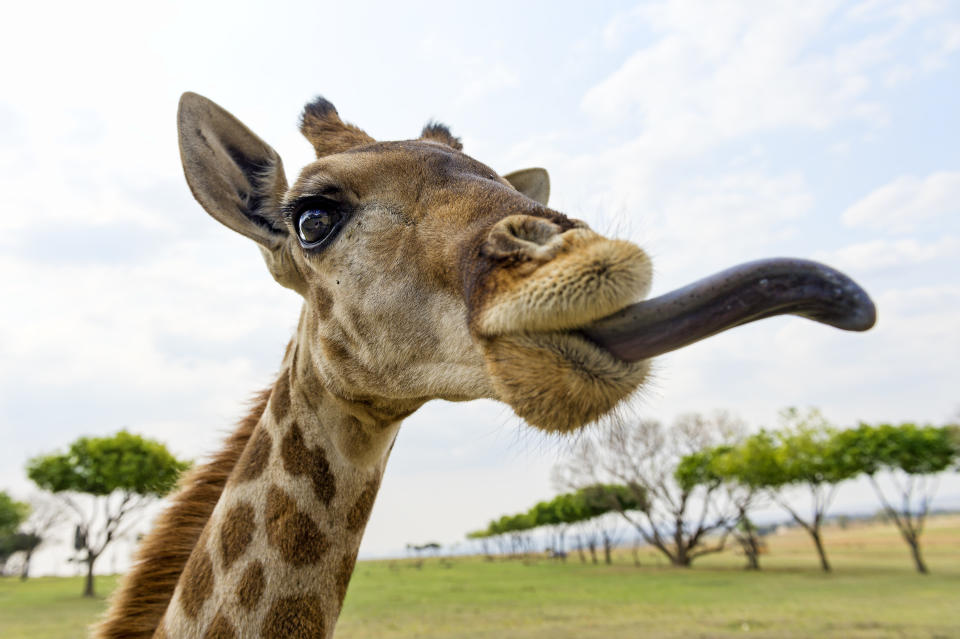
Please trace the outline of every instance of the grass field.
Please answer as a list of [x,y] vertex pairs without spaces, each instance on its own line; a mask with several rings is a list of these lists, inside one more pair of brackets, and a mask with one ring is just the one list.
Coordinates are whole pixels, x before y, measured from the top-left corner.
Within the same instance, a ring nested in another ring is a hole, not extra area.
[[[413,561],[359,562],[336,633],[337,639],[448,638],[482,638],[735,637],[960,637],[960,517],[932,518],[925,539],[931,576],[915,574],[905,546],[890,526],[830,528],[825,541],[836,572],[830,575],[821,574],[807,537],[798,531],[769,537],[769,554],[762,556],[763,572],[750,574],[740,569],[744,559],[731,553],[703,558],[690,570],[669,568],[653,553],[641,552],[641,567],[635,567],[629,551],[619,555],[614,566],[581,564],[573,554],[565,565],[543,560],[528,565],[515,561],[487,562],[476,558],[455,559],[449,568],[429,559],[418,569]],[[80,579],[40,578],[21,583],[14,579],[0,579],[0,639],[35,639],[83,637],[85,628],[104,607],[104,600],[82,600]],[[113,577],[102,577],[96,585],[104,595],[117,583]]]

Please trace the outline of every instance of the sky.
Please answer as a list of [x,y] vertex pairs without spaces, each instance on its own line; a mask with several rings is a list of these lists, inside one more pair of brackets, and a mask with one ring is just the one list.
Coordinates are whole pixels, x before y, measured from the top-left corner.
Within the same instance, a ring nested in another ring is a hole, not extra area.
[[[654,296],[741,261],[780,255],[820,259],[855,277],[878,303],[879,324],[867,334],[849,334],[796,318],[778,318],[743,327],[656,360],[654,379],[630,413],[669,421],[684,412],[728,409],[755,427],[775,427],[779,408],[816,405],[838,426],[870,421],[943,423],[958,416],[960,397],[960,4],[948,1],[664,2],[325,3],[313,2],[20,3],[5,9],[0,39],[0,300],[0,487],[24,499],[32,490],[23,466],[34,455],[63,449],[80,435],[105,435],[123,428],[161,440],[180,456],[202,461],[244,413],[248,397],[271,382],[298,316],[299,298],[272,282],[253,243],[219,225],[193,201],[183,179],[176,143],[175,112],[181,92],[196,91],[223,105],[280,152],[290,179],[313,155],[295,126],[303,103],[320,94],[376,139],[411,139],[430,118],[448,123],[469,154],[501,172],[541,165],[552,173],[551,206],[645,248],[655,261]],[[503,513],[518,511],[554,494],[549,470],[565,457],[566,443],[531,432],[507,407],[488,400],[457,404],[435,401],[408,418],[400,431],[360,553],[375,557],[433,539],[449,545]],[[868,488],[854,482],[840,491],[836,508],[871,512],[878,507]],[[67,550],[54,544],[38,559],[40,570],[55,571]],[[940,503],[960,503],[960,481],[944,479]],[[122,542],[100,569],[123,568],[131,546]]]

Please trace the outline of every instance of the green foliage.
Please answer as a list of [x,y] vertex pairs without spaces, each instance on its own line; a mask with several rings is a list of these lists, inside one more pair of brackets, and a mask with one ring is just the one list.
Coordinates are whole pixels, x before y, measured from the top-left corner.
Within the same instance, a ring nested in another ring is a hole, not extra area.
[[623,512],[637,510],[642,510],[647,507],[646,501],[637,497],[643,494],[642,489],[638,486],[632,486],[613,484],[593,484],[580,489],[576,494],[583,500],[584,518],[588,519],[600,516],[610,512]]
[[180,473],[189,468],[189,463],[175,458],[162,443],[123,431],[111,437],[84,437],[75,441],[66,452],[35,457],[28,462],[27,474],[37,485],[54,493],[69,491],[105,496],[117,491],[160,497],[168,493],[175,485]]
[[791,407],[781,413],[786,428],[774,432],[762,430],[733,447],[713,449],[692,455],[683,461],[692,469],[685,472],[692,477],[709,479],[711,475],[727,481],[733,481],[749,488],[774,490],[790,485],[820,486],[837,484],[862,472],[860,467],[850,456],[837,436],[837,432],[815,408],[803,413]]
[[488,529],[491,535],[496,535],[526,531],[537,527],[535,520],[527,512],[513,515],[505,515],[494,521],[490,522]]
[[956,424],[949,424],[944,427],[948,438],[953,448],[955,459],[954,470],[960,471],[960,425]]
[[527,512],[513,515],[505,515],[496,520],[490,522],[486,529],[468,532],[467,539],[481,539],[530,530],[545,526],[562,526],[586,521],[613,511],[620,512],[640,509],[644,503],[637,498],[639,487],[631,487],[624,485],[595,484],[581,489],[576,492],[561,494],[548,501],[539,502]]
[[873,475],[882,470],[900,470],[910,475],[934,474],[949,469],[958,459],[958,451],[950,427],[921,426],[911,423],[904,423],[899,425],[883,424],[874,426],[862,423],[856,428],[838,433],[836,443],[847,465],[869,475]]
[[467,539],[483,539],[487,538],[491,536],[489,529],[482,529],[469,532],[465,535]]
[[775,435],[768,431],[763,430],[745,439],[738,446],[716,448],[706,453],[710,463],[710,472],[725,481],[733,482],[755,490],[768,487],[784,485],[787,481],[784,471],[779,463]]
[[564,522],[555,502],[557,500],[545,501],[539,502],[528,512],[536,526],[543,526],[558,525]]
[[17,552],[26,551],[30,551],[36,548],[43,540],[36,534],[16,532],[0,536],[0,564],[4,563],[10,556]]
[[683,491],[691,491],[697,486],[703,485],[707,486],[719,484],[724,479],[717,473],[716,462],[716,457],[724,455],[731,450],[731,446],[721,446],[710,448],[685,455],[678,463],[673,476]]
[[784,484],[805,484],[810,485],[835,484],[855,476],[861,472],[855,464],[850,464],[836,438],[837,431],[826,420],[818,410],[812,408],[803,414],[794,408],[787,408],[781,415],[786,427],[778,433],[779,443],[776,460],[783,473],[781,479]]
[[12,534],[16,529],[27,517],[30,509],[28,504],[14,500],[4,491],[0,491],[0,536]]

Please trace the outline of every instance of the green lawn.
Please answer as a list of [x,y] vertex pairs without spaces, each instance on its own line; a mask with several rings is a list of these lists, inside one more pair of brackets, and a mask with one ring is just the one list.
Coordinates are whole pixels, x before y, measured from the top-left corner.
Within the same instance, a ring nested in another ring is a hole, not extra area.
[[[891,528],[879,526],[829,530],[825,541],[836,572],[822,575],[805,536],[798,532],[769,537],[770,552],[762,558],[764,570],[758,574],[741,571],[742,558],[731,553],[704,558],[689,570],[668,568],[653,553],[642,553],[640,569],[633,566],[629,551],[620,554],[614,566],[582,565],[573,554],[565,565],[541,560],[535,563],[457,559],[448,567],[429,559],[420,569],[411,561],[360,562],[354,577],[337,632],[337,639],[459,637],[577,638],[638,637],[960,637],[960,517],[932,519],[926,539],[928,562],[934,574],[922,577],[913,572],[906,547]],[[0,635],[3,639],[83,637],[83,630],[104,606],[103,600],[86,601],[79,597],[81,580],[45,578],[22,583],[12,579],[0,580]],[[113,578],[102,578],[97,587],[105,594],[115,584]]]

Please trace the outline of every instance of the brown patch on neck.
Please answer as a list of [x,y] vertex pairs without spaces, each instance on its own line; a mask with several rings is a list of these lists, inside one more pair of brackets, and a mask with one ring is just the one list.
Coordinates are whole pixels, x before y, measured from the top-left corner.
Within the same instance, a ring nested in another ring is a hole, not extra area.
[[224,570],[228,570],[234,561],[244,554],[253,537],[255,522],[255,515],[253,507],[246,503],[240,503],[231,508],[225,516],[220,532],[220,549]]
[[93,636],[98,639],[148,639],[152,637],[167,608],[181,574],[221,494],[230,474],[244,450],[265,409],[270,393],[269,389],[255,396],[252,409],[226,441],[224,448],[208,463],[188,473],[181,481],[181,489],[140,546],[135,563],[114,596],[105,620],[94,630]]
[[355,566],[357,554],[356,552],[348,552],[342,557],[339,571],[336,578],[337,595],[339,603],[342,607]]
[[291,404],[290,389],[290,370],[284,369],[281,373],[272,391],[270,403],[272,415],[279,425],[289,412]]
[[[187,616],[194,619],[198,616],[205,602],[213,592],[214,578],[212,561],[206,549],[198,548],[191,555],[184,569],[183,578],[179,599],[182,607]],[[198,545],[203,545],[203,535]]]
[[233,626],[226,618],[222,612],[218,612],[210,626],[203,635],[203,639],[235,639],[236,635],[236,631]]
[[281,454],[284,470],[292,476],[307,475],[310,479],[318,500],[326,506],[330,504],[336,493],[336,483],[323,447],[310,448],[306,446],[303,434],[298,424],[294,423],[281,443]]
[[323,637],[325,628],[324,617],[324,605],[321,597],[308,595],[299,595],[279,599],[273,604],[268,612],[261,631],[262,636],[266,639],[284,639],[318,637]]
[[284,561],[296,566],[310,565],[319,562],[330,546],[330,541],[312,518],[306,513],[299,510],[295,501],[282,489],[273,484],[268,491],[264,513],[265,525],[268,543],[279,551]]
[[349,531],[354,532],[362,529],[365,525],[368,519],[379,488],[379,475],[369,480],[368,480],[356,502],[349,512],[347,518],[347,526]]
[[260,601],[265,589],[265,577],[262,563],[258,559],[249,565],[245,570],[237,586],[237,598],[241,606],[248,611],[253,610]]
[[252,442],[246,448],[238,463],[235,475],[236,481],[243,482],[257,479],[264,471],[268,462],[272,446],[271,436],[263,426],[257,428]]

